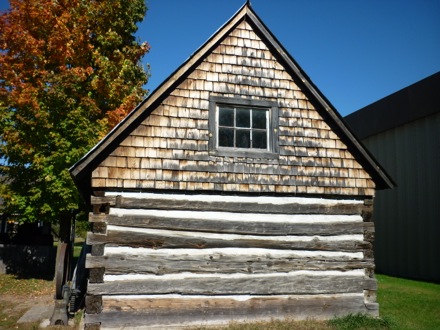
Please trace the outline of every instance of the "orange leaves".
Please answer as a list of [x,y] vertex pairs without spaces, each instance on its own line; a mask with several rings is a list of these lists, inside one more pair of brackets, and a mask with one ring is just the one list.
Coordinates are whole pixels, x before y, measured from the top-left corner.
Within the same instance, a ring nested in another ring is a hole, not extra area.
[[133,91],[133,92],[123,99],[122,103],[121,104],[117,109],[113,110],[107,112],[108,123],[109,127],[113,127],[116,125],[124,118],[136,107],[139,102],[141,93],[140,95]]
[[71,72],[75,75],[76,75],[79,80],[82,81],[86,80],[93,72],[94,71],[93,68],[89,67],[84,68],[82,67],[75,67],[71,69]]
[[22,80],[37,76],[33,71],[49,70],[62,70],[67,65],[87,67],[88,56],[83,56],[93,47],[86,36],[87,26],[76,24],[74,15],[84,14],[77,10],[78,2],[74,0],[64,7],[57,2],[50,0],[29,1],[21,0],[14,0],[10,3],[13,10],[3,15],[0,19],[1,32],[0,41],[1,48],[8,51],[1,54],[4,63],[9,64],[17,76]]
[[[70,213],[78,202],[78,194],[67,170],[115,125],[127,115],[145,95],[143,88],[148,75],[138,61],[150,50],[147,43],[139,43],[133,35],[137,28],[136,23],[142,20],[146,10],[144,0],[31,0],[11,0],[11,10],[0,16],[0,141],[0,154],[8,163],[3,172],[10,178],[9,196],[4,200],[12,213],[22,214],[23,219],[57,221],[59,215]],[[47,201],[51,202],[49,211]]]

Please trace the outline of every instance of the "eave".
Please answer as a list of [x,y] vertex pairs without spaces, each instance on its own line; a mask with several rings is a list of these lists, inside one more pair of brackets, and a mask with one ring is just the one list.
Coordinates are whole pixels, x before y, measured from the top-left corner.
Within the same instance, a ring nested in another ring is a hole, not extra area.
[[91,174],[96,167],[161,103],[210,52],[239,24],[245,19],[254,28],[256,33],[263,39],[276,57],[307,93],[319,106],[322,115],[332,122],[332,127],[336,129],[341,137],[347,144],[350,150],[375,181],[377,189],[385,189],[395,187],[394,182],[346,125],[343,119],[332,105],[319,90],[297,63],[255,13],[247,1],[241,8],[175,71],[142,102],[103,139],[80,160],[70,168],[70,172],[76,183],[85,196],[89,193]]

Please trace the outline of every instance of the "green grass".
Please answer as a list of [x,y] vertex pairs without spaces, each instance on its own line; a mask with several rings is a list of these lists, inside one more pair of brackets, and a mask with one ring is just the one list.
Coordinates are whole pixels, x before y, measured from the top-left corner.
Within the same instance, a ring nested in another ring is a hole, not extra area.
[[8,274],[0,274],[0,296],[8,295],[19,296],[30,296],[28,297],[43,295],[48,294],[52,294],[54,290],[54,285],[52,281],[45,280],[41,279],[24,279],[18,278],[14,275]]
[[335,328],[331,327],[327,322],[323,321],[308,320],[304,321],[297,321],[291,320],[285,319],[287,320],[280,320],[264,321],[248,323],[244,323],[232,322],[228,325],[223,327],[192,327],[187,330],[293,330],[291,329],[298,330],[334,330]]
[[16,329],[21,330],[38,329],[38,323],[16,325],[16,322],[32,304],[28,304],[40,296],[52,296],[54,291],[54,286],[52,281],[50,281],[39,279],[27,279],[19,278],[13,275],[7,274],[0,274],[0,329]]
[[391,329],[395,326],[394,322],[386,318],[376,318],[363,314],[351,314],[344,317],[336,318],[328,321],[328,324],[334,328],[332,329],[343,330],[352,330],[356,329],[358,330],[387,329]]
[[73,251],[73,266],[71,267],[75,268],[79,258],[83,245],[83,241],[81,240],[74,242]]
[[440,284],[429,283],[398,278],[382,275],[377,275],[378,285],[379,285],[378,294],[378,299],[380,311],[380,315],[389,319],[396,323],[395,329],[403,330],[408,329],[424,329],[428,330],[433,329],[440,329]]

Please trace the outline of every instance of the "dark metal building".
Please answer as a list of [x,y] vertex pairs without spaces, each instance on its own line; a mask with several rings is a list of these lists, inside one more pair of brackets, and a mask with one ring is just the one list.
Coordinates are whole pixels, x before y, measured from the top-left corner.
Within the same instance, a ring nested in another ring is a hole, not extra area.
[[438,258],[440,243],[438,236],[440,232],[440,93],[440,71],[418,82],[380,100],[346,117],[347,123],[398,184],[396,189],[378,192],[375,201],[376,244],[375,253],[377,271],[392,275],[438,282],[440,278],[440,265]]

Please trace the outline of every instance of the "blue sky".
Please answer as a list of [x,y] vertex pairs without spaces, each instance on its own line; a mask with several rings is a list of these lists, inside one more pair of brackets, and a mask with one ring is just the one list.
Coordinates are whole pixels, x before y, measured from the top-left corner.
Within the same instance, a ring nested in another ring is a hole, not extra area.
[[[304,70],[315,84],[343,116],[348,114],[437,72],[440,71],[440,0],[251,0],[253,9]],[[150,52],[143,60],[151,65],[151,77],[146,87],[152,91],[179,66],[243,5],[246,0],[147,0],[148,11],[145,20],[140,25],[138,35],[141,41],[148,41],[152,47]],[[7,1],[0,0],[0,9],[7,7]]]

